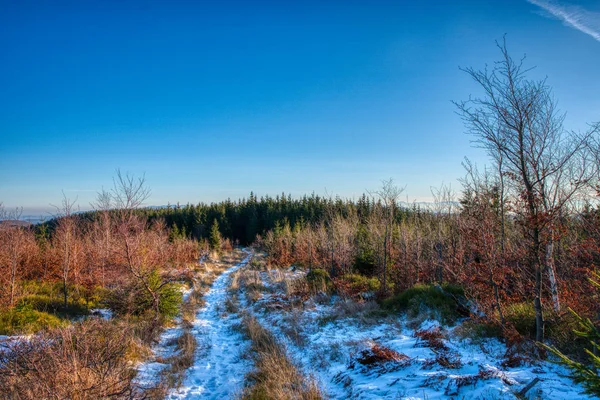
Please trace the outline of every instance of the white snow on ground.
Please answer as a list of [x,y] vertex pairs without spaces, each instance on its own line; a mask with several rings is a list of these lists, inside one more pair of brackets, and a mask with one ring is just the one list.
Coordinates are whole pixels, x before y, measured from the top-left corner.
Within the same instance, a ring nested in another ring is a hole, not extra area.
[[[406,326],[409,321],[404,318],[382,320],[367,324],[355,318],[346,317],[326,318],[334,313],[336,297],[319,305],[308,299],[299,310],[287,307],[280,293],[267,293],[253,305],[253,311],[263,326],[268,327],[286,346],[290,355],[307,375],[313,375],[330,398],[341,399],[452,399],[516,399],[514,392],[518,392],[537,376],[541,381],[527,392],[527,398],[560,399],[578,400],[593,398],[582,393],[582,387],[573,383],[566,369],[546,362],[512,368],[501,367],[502,357],[506,350],[505,345],[496,339],[486,339],[476,343],[466,340],[461,340],[453,334],[454,327],[446,330],[448,338],[443,340],[449,352],[460,360],[462,365],[454,369],[445,368],[435,361],[437,352],[414,334],[417,330],[434,329],[439,324],[435,321],[425,321],[414,330]],[[368,351],[376,343],[408,357],[401,361],[393,361],[376,365],[363,365],[356,360],[363,351]],[[277,286],[268,280],[279,272],[260,273],[264,283],[270,291]],[[292,325],[300,328],[303,337],[300,341],[289,333]]]
[[220,399],[233,398],[242,388],[244,377],[251,367],[251,362],[241,357],[242,351],[246,349],[248,343],[233,327],[240,323],[240,318],[236,315],[227,314],[224,309],[225,301],[228,297],[227,290],[231,274],[246,264],[252,255],[248,255],[242,262],[226,271],[216,279],[208,293],[204,297],[206,304],[198,313],[192,331],[199,343],[195,364],[188,370],[188,375],[181,388],[170,393],[166,398],[173,399],[186,399],[191,398]]
[[[241,358],[241,353],[247,346],[247,341],[233,327],[240,322],[239,316],[225,313],[224,305],[228,295],[227,290],[230,280],[230,275],[250,261],[251,253],[245,259],[219,276],[213,283],[204,297],[205,305],[197,312],[192,331],[198,343],[194,365],[187,371],[187,375],[181,387],[166,395],[168,399],[186,399],[191,398],[216,399],[231,398],[241,390],[245,374],[251,369],[251,361]],[[161,336],[159,344],[153,349],[154,353],[153,361],[144,363],[139,366],[136,382],[141,388],[153,387],[159,379],[159,375],[166,365],[162,361],[175,353],[175,339],[182,334],[182,328],[178,325],[165,330]]]
[[97,308],[95,309],[91,309],[90,311],[90,315],[99,317],[100,318],[108,320],[112,318],[113,314],[112,310],[105,308]]

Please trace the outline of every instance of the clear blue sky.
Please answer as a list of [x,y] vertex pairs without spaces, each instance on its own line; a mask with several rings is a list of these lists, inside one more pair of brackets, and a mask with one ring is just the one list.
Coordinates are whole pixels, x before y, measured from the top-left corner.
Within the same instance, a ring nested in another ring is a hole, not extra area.
[[451,102],[479,92],[458,66],[482,67],[499,58],[494,42],[506,33],[509,49],[516,58],[527,52],[528,64],[537,66],[534,76],[547,76],[562,109],[568,112],[567,125],[578,130],[600,117],[600,1],[571,3],[537,0],[449,1],[314,1],[291,2],[105,1],[1,1],[0,8],[0,199],[7,207],[22,206],[31,214],[60,202],[62,189],[85,209],[100,188],[109,187],[116,168],[139,175],[145,173],[153,194],[148,203],[153,205],[234,199],[250,194],[327,193],[350,197],[378,187],[381,180],[393,177],[411,199],[428,200],[431,186],[449,183],[459,190],[456,180],[464,174],[460,163],[466,155],[479,163],[486,161],[480,150],[473,149]]

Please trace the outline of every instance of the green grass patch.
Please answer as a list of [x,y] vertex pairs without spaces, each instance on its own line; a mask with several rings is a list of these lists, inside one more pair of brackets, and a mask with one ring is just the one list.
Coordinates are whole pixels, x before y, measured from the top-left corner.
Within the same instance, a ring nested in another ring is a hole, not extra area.
[[333,288],[333,284],[330,278],[329,274],[326,270],[318,268],[313,268],[307,273],[305,278],[312,292],[331,292]]
[[363,275],[357,274],[346,274],[341,278],[348,283],[352,290],[359,292],[375,292],[380,289],[381,283],[378,278],[374,277],[367,277]]
[[29,334],[35,333],[41,330],[46,330],[67,325],[67,321],[49,313],[35,310],[29,305],[22,305],[9,310],[0,312],[0,335]]
[[519,303],[507,304],[503,310],[505,321],[514,327],[520,335],[530,338],[535,338],[536,334],[535,319],[535,312],[533,302],[523,302]]
[[483,321],[479,321],[467,320],[455,329],[454,333],[462,339],[470,339],[476,343],[480,342],[485,339],[492,338],[501,338],[503,333],[502,328],[499,324],[490,323]]
[[19,291],[22,294],[14,308],[0,311],[0,334],[6,335],[15,334],[29,334],[39,331],[67,325],[69,321],[76,320],[89,314],[89,309],[103,307],[107,291],[101,288],[86,288],[82,286],[68,285],[67,305],[64,304],[64,297],[63,286],[61,282],[42,282],[31,280],[21,282]]
[[383,308],[388,310],[406,312],[410,317],[424,316],[428,318],[436,319],[445,324],[454,323],[461,315],[458,310],[458,305],[454,297],[459,297],[464,295],[463,291],[459,286],[444,284],[441,291],[437,286],[418,284],[411,288],[389,298],[385,299],[382,303]]
[[[551,309],[544,309],[545,331],[545,339],[561,350],[564,353],[578,357],[583,357],[585,349],[588,347],[588,342],[575,334],[574,331],[580,329],[577,319],[572,314],[567,312],[558,314]],[[519,334],[532,340],[536,338],[535,312],[533,301],[508,304],[504,310],[504,315],[506,322],[512,324]]]

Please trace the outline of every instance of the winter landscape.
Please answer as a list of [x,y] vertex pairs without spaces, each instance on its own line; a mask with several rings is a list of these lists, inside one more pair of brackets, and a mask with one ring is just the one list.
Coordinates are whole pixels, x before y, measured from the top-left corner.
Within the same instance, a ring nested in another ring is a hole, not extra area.
[[0,1],[0,357],[0,400],[190,399],[283,400],[365,399],[446,400],[600,399],[600,5],[594,0],[318,1],[72,1],[24,2]]

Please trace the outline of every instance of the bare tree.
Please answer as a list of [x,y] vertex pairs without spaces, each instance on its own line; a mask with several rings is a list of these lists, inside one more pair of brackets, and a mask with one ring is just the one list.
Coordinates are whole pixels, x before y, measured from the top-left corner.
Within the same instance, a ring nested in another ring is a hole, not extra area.
[[100,255],[101,280],[103,287],[105,284],[106,269],[110,258],[111,250],[112,232],[113,224],[111,218],[110,211],[113,207],[113,197],[111,193],[103,188],[100,192],[97,193],[96,201],[90,205],[98,212],[99,218],[94,227],[94,240],[99,251]]
[[382,201],[385,212],[385,218],[386,222],[385,227],[383,247],[383,280],[382,284],[383,293],[387,293],[387,268],[392,229],[395,217],[395,213],[400,196],[405,188],[401,188],[395,185],[393,179],[391,179],[382,181],[382,188],[371,193],[377,196]]
[[[116,178],[113,179],[112,202],[116,209],[128,211],[138,208],[149,198],[151,191],[146,184],[145,174],[137,178],[133,175],[127,174],[123,175],[119,168],[116,173]],[[101,199],[99,199],[105,206],[107,199],[106,194],[103,190]]]
[[111,193],[112,203],[108,202],[106,193],[100,193],[97,203],[103,205],[111,204],[115,207],[116,223],[116,255],[121,264],[128,271],[130,275],[151,297],[155,320],[159,320],[160,314],[159,310],[161,291],[165,285],[169,284],[170,280],[163,280],[158,286],[154,286],[151,281],[153,272],[157,265],[165,265],[167,255],[165,248],[169,242],[164,225],[158,224],[149,227],[145,217],[136,214],[135,210],[142,205],[150,195],[150,190],[146,185],[145,175],[139,178],[128,174],[123,175],[119,169],[117,175],[113,181],[114,185]]
[[73,215],[77,199],[71,201],[63,191],[63,197],[60,206],[53,206],[56,210],[55,218],[57,219],[57,224],[54,236],[54,246],[61,254],[61,277],[63,284],[63,298],[65,308],[68,304],[68,287],[69,279],[73,265],[73,258],[75,250],[76,233],[76,221]]
[[450,185],[442,183],[439,188],[433,187],[430,188],[433,198],[432,210],[434,215],[435,232],[434,247],[436,275],[437,281],[441,285],[444,279],[444,273],[445,239],[449,236],[447,231],[449,227],[449,223],[456,208],[455,194]]
[[6,273],[2,273],[4,280],[8,280],[8,284],[9,288],[8,293],[9,297],[8,301],[10,308],[15,305],[17,294],[17,285],[19,277],[22,273],[25,266],[29,260],[36,252],[36,245],[33,233],[27,228],[16,225],[0,225],[0,267],[4,267],[2,270],[6,269]]
[[17,207],[13,210],[7,210],[3,203],[4,202],[0,202],[0,221],[9,220],[20,220],[23,212],[23,207]]
[[515,208],[523,220],[527,237],[531,242],[528,263],[535,277],[534,290],[534,304],[536,315],[536,339],[542,341],[544,336],[544,320],[542,308],[542,283],[544,271],[548,273],[555,308],[559,307],[558,291],[552,259],[553,227],[557,217],[564,210],[564,206],[583,190],[595,174],[588,162],[586,154],[587,144],[598,131],[597,126],[582,134],[566,131],[563,126],[564,114],[560,113],[545,79],[536,81],[527,78],[528,69],[523,66],[524,59],[515,62],[509,54],[505,42],[498,44],[502,57],[491,69],[477,70],[470,68],[463,69],[484,91],[483,97],[470,99],[456,104],[470,134],[474,135],[476,144],[484,148],[496,163],[500,176],[508,178],[508,185]]

